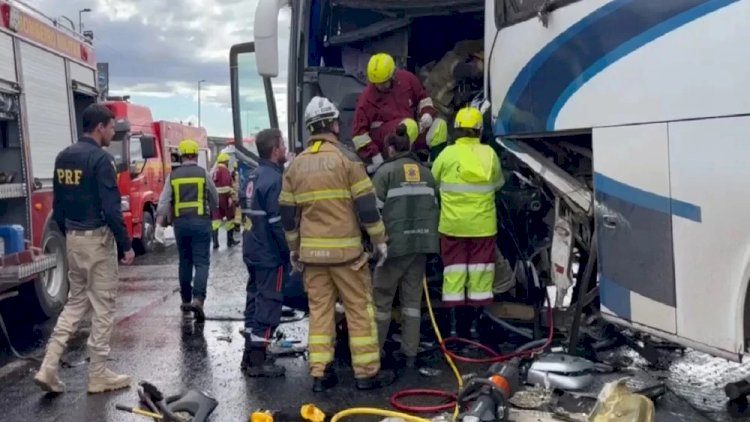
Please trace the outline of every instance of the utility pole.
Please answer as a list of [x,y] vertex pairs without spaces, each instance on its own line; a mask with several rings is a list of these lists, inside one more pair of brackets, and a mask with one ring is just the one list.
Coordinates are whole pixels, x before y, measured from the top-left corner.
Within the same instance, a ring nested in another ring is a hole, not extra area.
[[198,83],[198,127],[201,127],[201,84],[207,80],[199,80]]
[[83,13],[87,13],[92,11],[93,10],[89,8],[86,8],[79,10],[79,20],[78,27],[79,33],[83,33],[82,15]]

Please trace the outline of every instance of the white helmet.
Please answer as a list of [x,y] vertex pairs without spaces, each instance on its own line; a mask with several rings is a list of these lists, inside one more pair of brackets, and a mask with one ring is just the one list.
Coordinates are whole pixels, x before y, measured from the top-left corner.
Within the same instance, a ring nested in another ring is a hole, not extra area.
[[339,110],[329,99],[319,96],[314,96],[306,107],[304,117],[306,126],[310,126],[321,121],[334,120],[339,117]]

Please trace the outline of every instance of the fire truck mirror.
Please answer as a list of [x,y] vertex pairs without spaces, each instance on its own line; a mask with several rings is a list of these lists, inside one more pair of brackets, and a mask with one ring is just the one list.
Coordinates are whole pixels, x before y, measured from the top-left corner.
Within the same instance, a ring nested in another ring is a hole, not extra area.
[[140,141],[141,153],[143,159],[148,159],[152,158],[157,157],[156,145],[155,138],[149,135],[144,135],[140,137]]
[[124,119],[120,119],[115,122],[115,134],[113,140],[116,141],[123,141],[130,130],[130,125],[129,121]]

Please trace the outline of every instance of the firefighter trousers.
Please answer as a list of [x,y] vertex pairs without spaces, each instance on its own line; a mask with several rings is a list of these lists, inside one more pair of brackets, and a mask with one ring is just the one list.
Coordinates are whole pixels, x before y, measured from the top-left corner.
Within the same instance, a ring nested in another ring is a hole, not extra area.
[[48,346],[48,354],[53,354],[51,361],[57,362],[83,317],[92,311],[91,330],[87,344],[91,363],[106,362],[110,351],[110,340],[115,320],[118,274],[117,251],[114,236],[109,228],[102,228],[84,231],[67,231],[66,244],[68,266],[69,290],[68,299],[51,335]]
[[495,236],[478,238],[463,238],[447,236],[441,236],[441,255],[444,267],[443,301],[446,305],[453,306],[469,305],[480,306],[490,304],[493,299],[493,290],[496,256]]
[[180,292],[183,303],[188,303],[192,301],[193,297],[204,300],[206,296],[210,260],[211,228],[210,220],[205,217],[183,217],[175,219],[174,224],[175,237],[179,258],[179,272]]
[[377,329],[375,325],[370,270],[366,263],[360,269],[355,269],[348,265],[328,266],[320,266],[306,265],[304,271],[304,283],[310,307],[309,334],[308,342],[310,365],[310,373],[314,378],[323,377],[326,366],[332,362],[334,357],[335,329],[335,307],[337,298],[340,298],[344,306],[348,329],[354,374],[357,379],[368,378],[377,374],[380,368],[380,356]]
[[282,266],[275,268],[247,265],[249,276],[246,291],[245,328],[251,328],[253,337],[258,337],[268,340],[280,323],[283,301],[283,279],[284,275]]
[[398,257],[388,258],[382,267],[376,268],[374,276],[373,289],[373,294],[376,310],[375,316],[378,326],[379,344],[381,351],[385,343],[392,317],[392,304],[397,289],[400,293],[400,302],[402,318],[401,343],[401,350],[406,357],[416,357],[418,350],[420,335],[422,284],[422,280],[425,274],[426,254],[412,254]]

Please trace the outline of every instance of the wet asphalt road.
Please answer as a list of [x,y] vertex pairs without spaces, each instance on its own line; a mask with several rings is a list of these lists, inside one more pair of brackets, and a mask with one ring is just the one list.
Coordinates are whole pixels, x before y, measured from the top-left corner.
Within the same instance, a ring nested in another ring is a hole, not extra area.
[[[155,384],[166,394],[174,394],[186,388],[205,390],[219,400],[211,421],[246,421],[253,410],[270,409],[297,416],[301,404],[316,403],[330,415],[338,410],[354,406],[369,406],[389,408],[388,398],[392,392],[405,388],[437,388],[455,390],[455,381],[447,368],[437,356],[431,363],[442,372],[433,378],[414,373],[404,376],[388,390],[365,393],[354,390],[351,371],[339,368],[340,385],[327,394],[312,395],[306,363],[303,357],[284,358],[277,361],[287,368],[287,376],[281,379],[261,380],[244,377],[239,370],[244,338],[239,333],[244,306],[246,271],[241,259],[240,247],[230,250],[223,247],[213,255],[206,309],[208,320],[203,326],[183,322],[179,310],[176,251],[173,246],[163,251],[139,258],[134,266],[122,267],[116,327],[112,339],[111,368],[132,375],[135,381],[146,380]],[[67,385],[68,392],[57,397],[43,395],[31,380],[38,363],[13,358],[4,340],[0,341],[0,386],[0,421],[134,421],[147,419],[115,410],[115,404],[137,405],[135,389],[97,395],[87,395],[86,387],[85,340],[89,330],[84,326],[79,330],[63,359],[68,365],[61,370],[61,377]],[[731,419],[724,410],[723,384],[750,374],[750,367],[732,364],[695,352],[665,357],[664,369],[647,368],[645,361],[629,350],[621,350],[617,354],[633,358],[632,372],[601,377],[589,392],[595,394],[604,381],[631,376],[630,385],[636,388],[665,381],[671,391],[657,403],[657,421],[726,421]],[[51,328],[52,322],[37,325],[11,324],[11,340],[23,353],[38,354]],[[305,321],[281,326],[288,337],[306,343]],[[570,402],[592,404],[592,399],[561,400],[568,408]],[[477,372],[482,368],[461,366],[462,373]],[[0,308],[7,320],[7,308]],[[535,418],[521,420],[548,420]]]

